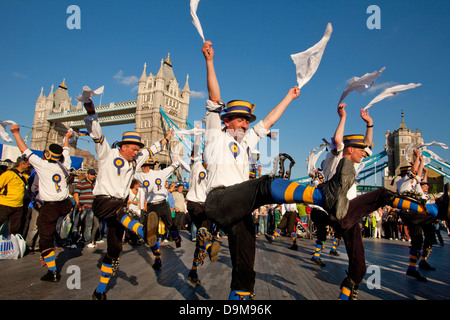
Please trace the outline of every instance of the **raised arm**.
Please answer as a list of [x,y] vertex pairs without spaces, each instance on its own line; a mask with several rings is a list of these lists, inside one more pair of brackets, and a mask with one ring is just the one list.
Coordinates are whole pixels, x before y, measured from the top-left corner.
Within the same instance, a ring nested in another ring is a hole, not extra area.
[[300,89],[296,86],[292,88],[291,88],[287,94],[281,102],[273,109],[268,114],[263,121],[264,129],[268,130],[277,122],[288,106],[294,99],[298,98],[300,93]]
[[369,115],[369,111],[368,109],[364,111],[364,109],[361,109],[361,117],[366,123],[366,132],[364,141],[365,145],[366,145],[371,147],[372,143],[373,135],[373,121],[372,119]]
[[219,85],[215,71],[213,59],[214,55],[214,50],[213,50],[211,41],[205,41],[202,50],[203,54],[205,58],[207,71],[207,85],[209,96],[209,100],[210,100],[216,103],[219,103],[221,99],[220,96],[220,89]]
[[18,125],[16,124],[12,124],[10,128],[11,132],[14,137],[16,141],[16,143],[21,153],[28,149],[28,148],[23,140],[20,135],[20,129]]
[[338,150],[341,146],[343,142],[344,131],[345,127],[346,117],[346,112],[345,108],[347,103],[343,103],[339,105],[338,106],[337,112],[340,119],[334,135],[334,141],[336,145],[336,147]]

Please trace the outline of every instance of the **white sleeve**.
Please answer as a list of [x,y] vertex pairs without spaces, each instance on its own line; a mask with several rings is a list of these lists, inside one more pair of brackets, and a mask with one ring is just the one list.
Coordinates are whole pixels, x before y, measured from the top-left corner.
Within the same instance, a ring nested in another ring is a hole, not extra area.
[[95,143],[95,147],[97,154],[99,160],[106,159],[110,151],[110,147],[106,139],[102,133],[101,127],[98,121],[98,113],[90,116],[85,117],[84,119],[89,135]]

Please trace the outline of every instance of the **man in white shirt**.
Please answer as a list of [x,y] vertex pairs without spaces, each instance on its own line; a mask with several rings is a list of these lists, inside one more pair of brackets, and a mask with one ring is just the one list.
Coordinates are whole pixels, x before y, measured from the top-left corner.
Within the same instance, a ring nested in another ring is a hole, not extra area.
[[[260,139],[267,136],[271,127],[281,116],[290,103],[300,95],[299,87],[292,88],[278,105],[261,121],[256,124],[253,128],[249,129],[249,124],[257,118],[253,115],[254,105],[246,101],[240,100],[235,100],[228,102],[225,113],[220,115],[225,105],[221,102],[220,90],[214,68],[213,58],[214,54],[210,41],[206,41],[202,49],[206,61],[209,98],[207,102],[205,119],[206,123],[204,156],[207,164],[208,181],[207,186],[207,196],[205,204],[207,217],[229,234],[230,253],[233,267],[229,299],[253,299],[254,293],[255,273],[253,269],[255,253],[255,235],[253,222],[251,214],[254,210],[265,204],[302,202],[324,206],[327,199],[326,208],[331,211],[335,210],[337,201],[345,204],[344,198],[347,192],[341,181],[345,176],[340,174],[346,172],[348,164],[343,162],[337,169],[338,174],[328,183],[334,185],[323,191],[313,187],[306,187],[294,182],[283,179],[276,179],[272,176],[265,176],[249,181],[250,156]],[[221,119],[225,125],[225,130],[221,129]],[[342,204],[339,208],[346,208]]]
[[16,141],[18,147],[21,152],[26,155],[30,163],[36,171],[39,181],[39,196],[42,202],[40,213],[37,219],[38,232],[39,236],[39,248],[41,255],[41,262],[48,267],[48,272],[40,279],[43,281],[54,282],[58,282],[61,278],[56,266],[54,247],[54,239],[57,221],[60,216],[64,216],[68,214],[72,208],[73,204],[69,197],[68,181],[69,177],[68,169],[71,165],[69,145],[69,139],[73,136],[73,131],[68,131],[65,137],[65,141],[64,148],[56,144],[51,144],[44,152],[43,160],[32,152],[25,144],[20,135],[20,130],[18,124],[13,124],[10,129]]
[[95,300],[106,300],[106,288],[109,281],[118,265],[119,257],[122,250],[122,238],[125,227],[142,237],[151,247],[155,244],[151,242],[155,240],[147,230],[154,230],[158,223],[151,219],[147,219],[147,226],[142,225],[139,221],[131,219],[127,213],[127,198],[131,182],[136,171],[150,158],[162,150],[171,138],[172,131],[168,132],[165,138],[155,143],[149,148],[144,148],[140,134],[135,132],[125,132],[122,136],[122,141],[113,144],[114,148],[110,147],[102,132],[92,100],[87,103],[83,103],[89,115],[84,119],[89,135],[94,141],[98,159],[99,168],[96,182],[93,192],[95,199],[92,206],[95,215],[101,220],[105,220],[107,224],[107,252],[102,261],[100,282],[91,297]]
[[[437,270],[430,266],[427,260],[431,252],[432,246],[435,240],[435,235],[433,223],[437,219],[429,215],[424,215],[408,210],[400,210],[399,214],[404,224],[408,227],[411,240],[411,244],[409,252],[409,264],[405,274],[416,279],[421,282],[426,282],[428,279],[420,274],[416,267],[418,261],[420,256],[419,268],[425,270]],[[402,177],[397,183],[397,192],[404,193],[416,194],[417,197],[421,197],[426,204],[427,210],[436,204],[428,200],[427,195],[423,192],[422,185],[422,181],[427,182],[427,174],[422,180],[422,173],[425,171],[423,159],[420,149],[414,150],[415,156],[415,160],[412,166],[407,166],[400,168],[400,174]]]
[[200,265],[202,265],[207,254],[209,255],[211,262],[216,262],[218,258],[218,253],[220,249],[220,244],[212,239],[214,238],[210,232],[211,221],[206,216],[205,207],[207,180],[207,164],[203,161],[202,156],[197,154],[199,147],[200,136],[197,136],[191,155],[189,190],[186,196],[188,212],[192,221],[195,225],[197,230],[196,239],[196,250],[195,248],[192,267],[188,275],[188,279],[195,285],[200,285],[201,283],[198,277],[197,271]]
[[159,248],[159,242],[157,239],[157,229],[159,218],[163,221],[166,229],[170,231],[172,237],[175,241],[177,248],[181,246],[181,238],[173,221],[171,216],[171,212],[169,204],[167,200],[168,194],[168,190],[164,186],[170,176],[177,170],[180,165],[178,161],[174,161],[170,166],[162,170],[155,170],[155,165],[159,162],[154,158],[150,158],[142,165],[142,172],[135,173],[134,177],[144,188],[146,196],[148,211],[148,221],[156,219],[152,229],[147,230],[154,239],[154,243],[151,247],[155,260],[152,266],[156,271],[162,268],[161,255]]

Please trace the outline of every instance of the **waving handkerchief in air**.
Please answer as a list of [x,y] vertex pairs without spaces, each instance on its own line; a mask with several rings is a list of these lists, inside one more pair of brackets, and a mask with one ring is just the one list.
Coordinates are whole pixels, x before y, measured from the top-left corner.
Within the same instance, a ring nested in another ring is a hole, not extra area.
[[6,142],[11,142],[13,141],[7,132],[6,133],[5,127],[9,125],[16,124],[14,121],[11,120],[8,120],[0,122],[0,137]]
[[367,73],[361,77],[360,78],[356,77],[352,78],[343,92],[340,99],[338,103],[338,106],[344,100],[347,95],[356,90],[358,93],[363,94],[365,90],[366,89],[372,86],[373,84],[376,80],[382,73],[385,69],[385,67],[384,67],[379,71],[375,71],[371,73]]
[[292,58],[296,66],[296,70],[298,86],[300,89],[310,80],[317,70],[321,60],[323,53],[333,31],[331,23],[328,23],[325,33],[322,39],[316,44],[314,46],[303,52],[291,55],[291,59]]
[[203,33],[202,27],[196,12],[197,12],[197,8],[200,0],[191,0],[190,2],[190,6],[191,20],[194,25],[198,31],[200,35],[203,40],[204,43],[205,41],[205,39]]
[[101,87],[93,91],[88,86],[84,86],[83,89],[82,95],[79,96],[75,98],[76,100],[81,102],[84,103],[88,103],[90,100],[90,98],[103,93],[104,91],[104,86]]
[[399,85],[385,89],[382,93],[375,97],[363,110],[365,110],[369,108],[373,105],[382,100],[388,97],[396,95],[399,92],[406,90],[415,88],[422,85],[420,83],[418,84],[411,83],[407,85]]

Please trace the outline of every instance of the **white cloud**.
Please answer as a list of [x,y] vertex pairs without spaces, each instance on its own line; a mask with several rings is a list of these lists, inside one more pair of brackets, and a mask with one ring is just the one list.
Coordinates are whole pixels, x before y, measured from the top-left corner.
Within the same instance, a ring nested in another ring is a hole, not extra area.
[[120,70],[114,75],[114,79],[120,83],[121,84],[128,86],[134,85],[134,84],[138,83],[139,80],[138,77],[134,76],[124,76],[124,72],[121,70]]
[[193,98],[198,98],[205,99],[207,97],[207,93],[203,91],[192,91],[194,90],[190,91],[190,97]]
[[12,72],[12,74],[15,78],[24,79],[28,78],[28,75],[23,74],[16,72]]

